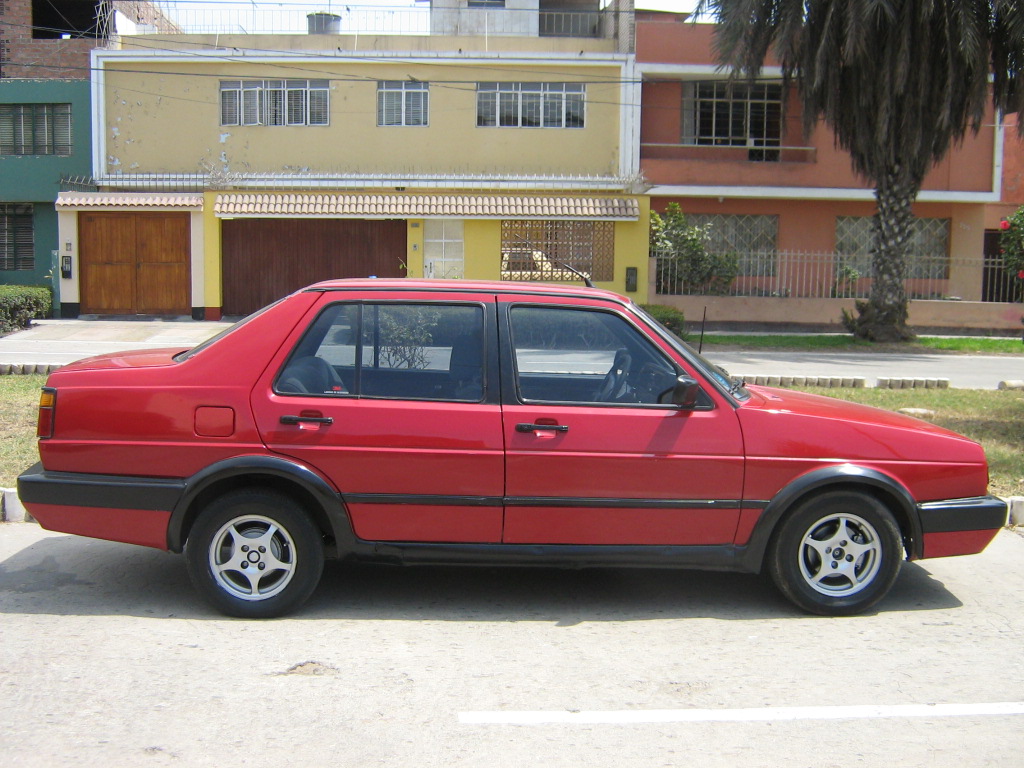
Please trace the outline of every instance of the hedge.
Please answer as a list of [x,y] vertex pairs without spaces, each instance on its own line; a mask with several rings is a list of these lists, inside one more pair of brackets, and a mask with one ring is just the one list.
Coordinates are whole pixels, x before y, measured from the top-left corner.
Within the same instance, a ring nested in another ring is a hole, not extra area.
[[27,328],[33,319],[45,318],[50,315],[52,306],[52,296],[49,288],[41,286],[0,285],[0,335]]
[[687,338],[684,313],[679,310],[669,306],[654,304],[641,305],[651,316],[678,336],[683,339]]

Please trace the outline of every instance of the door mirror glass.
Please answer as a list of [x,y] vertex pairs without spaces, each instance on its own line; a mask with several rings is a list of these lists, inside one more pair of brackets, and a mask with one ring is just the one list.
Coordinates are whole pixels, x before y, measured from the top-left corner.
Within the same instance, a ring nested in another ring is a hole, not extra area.
[[696,407],[699,395],[701,390],[698,382],[692,377],[682,375],[677,378],[674,386],[671,391],[671,403],[683,409],[692,409]]

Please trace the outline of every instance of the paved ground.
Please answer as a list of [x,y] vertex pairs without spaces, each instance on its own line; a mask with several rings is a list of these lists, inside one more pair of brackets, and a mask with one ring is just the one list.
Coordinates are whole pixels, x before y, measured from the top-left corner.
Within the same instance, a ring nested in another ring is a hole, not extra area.
[[1020,766],[1024,702],[1024,607],[1024,536],[1004,530],[983,555],[906,564],[893,592],[873,615],[841,619],[810,618],[797,613],[757,576],[676,572],[346,568],[330,566],[315,598],[293,619],[257,622],[224,619],[206,608],[192,592],[182,559],[158,551],[44,532],[34,525],[0,524],[0,764],[7,766],[393,766],[517,768],[524,766],[646,768],[661,766],[834,768]]
[[[1024,356],[968,356],[929,354],[806,352],[783,351],[725,351],[706,347],[707,356],[735,374],[751,378],[757,375],[864,377],[873,386],[879,378],[948,378],[953,387],[994,389],[1003,380],[1024,380]],[[139,348],[190,347],[227,327],[230,323],[186,321],[45,320],[37,322],[32,329],[0,338],[0,363],[62,364],[93,355]]]

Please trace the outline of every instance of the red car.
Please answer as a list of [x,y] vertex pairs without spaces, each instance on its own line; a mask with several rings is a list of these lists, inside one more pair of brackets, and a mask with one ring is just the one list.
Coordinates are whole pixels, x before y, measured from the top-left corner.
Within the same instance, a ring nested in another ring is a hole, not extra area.
[[182,552],[198,591],[222,612],[241,617],[271,617],[293,610],[314,592],[326,558],[424,564],[681,567],[767,573],[785,596],[807,611],[834,615],[859,613],[882,599],[897,577],[901,560],[978,553],[1006,522],[1006,504],[986,494],[987,466],[982,447],[962,436],[906,416],[803,393],[745,385],[700,356],[627,299],[602,290],[540,284],[368,279],[324,282],[290,295],[196,348],[110,354],[77,362],[52,373],[40,399],[40,462],[19,478],[19,492],[29,511],[48,529]]

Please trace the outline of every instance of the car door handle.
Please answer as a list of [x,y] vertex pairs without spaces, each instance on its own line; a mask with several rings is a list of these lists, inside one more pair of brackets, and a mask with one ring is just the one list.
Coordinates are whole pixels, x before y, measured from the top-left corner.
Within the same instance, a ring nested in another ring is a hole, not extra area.
[[294,425],[304,423],[308,423],[324,425],[329,425],[333,424],[333,418],[320,416],[306,416],[282,415],[280,418],[280,423],[286,425]]
[[529,433],[537,431],[551,431],[564,433],[569,431],[568,425],[546,424],[520,423],[515,426],[516,432]]

